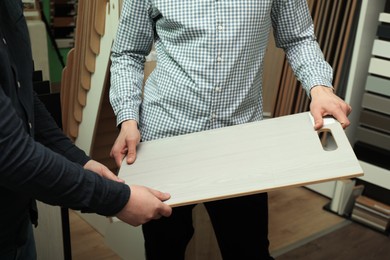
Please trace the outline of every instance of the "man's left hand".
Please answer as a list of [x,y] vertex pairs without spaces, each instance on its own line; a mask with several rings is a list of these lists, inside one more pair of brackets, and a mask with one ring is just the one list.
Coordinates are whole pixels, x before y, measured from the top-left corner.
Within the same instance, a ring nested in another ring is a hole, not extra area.
[[334,94],[333,89],[328,87],[322,86],[314,86],[310,92],[311,96],[310,111],[314,119],[315,124],[314,126],[315,130],[320,129],[323,125],[323,117],[328,116],[333,116],[341,124],[344,129],[350,125],[350,122],[347,116],[351,113],[352,109],[349,105],[336,95]]
[[96,161],[91,159],[84,165],[84,169],[92,171],[105,178],[108,179],[119,182],[123,182],[121,183],[125,182],[117,176],[112,172],[104,165]]

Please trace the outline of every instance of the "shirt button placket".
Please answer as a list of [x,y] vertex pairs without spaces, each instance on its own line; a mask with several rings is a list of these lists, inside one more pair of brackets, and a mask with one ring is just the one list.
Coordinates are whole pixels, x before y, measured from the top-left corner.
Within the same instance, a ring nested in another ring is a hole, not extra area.
[[214,113],[211,113],[210,117],[210,121],[213,121],[216,117],[216,113],[212,112]]
[[[214,88],[214,94],[213,109],[211,114],[210,115],[210,122],[213,122],[213,124],[216,124],[216,120],[217,116],[216,111],[218,111],[217,108],[220,104],[219,98],[220,100],[220,98],[218,94],[220,93],[222,89],[220,85],[221,85],[221,77],[222,69],[221,64],[223,61],[222,52],[221,54],[220,46],[222,38],[221,34],[224,28],[223,28],[222,24],[219,19],[219,15],[217,15],[215,27],[216,34],[217,38],[216,43],[217,41],[216,49],[217,47],[217,56],[216,60],[217,64],[217,69],[216,76],[217,74],[216,80],[217,78],[216,84]],[[216,0],[216,3],[220,1]],[[216,13],[219,14],[218,10]],[[217,9],[219,8],[217,4]]]

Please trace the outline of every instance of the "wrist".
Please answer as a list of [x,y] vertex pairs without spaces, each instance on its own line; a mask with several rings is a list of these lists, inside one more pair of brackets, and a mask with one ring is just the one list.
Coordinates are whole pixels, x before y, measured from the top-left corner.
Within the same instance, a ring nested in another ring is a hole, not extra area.
[[130,119],[132,120],[127,120],[122,122],[120,126],[120,127],[125,129],[130,128],[138,128],[138,122],[136,120]]
[[313,97],[313,96],[320,95],[326,93],[330,93],[334,94],[334,88],[330,86],[317,85],[317,86],[312,87],[310,91],[310,95]]

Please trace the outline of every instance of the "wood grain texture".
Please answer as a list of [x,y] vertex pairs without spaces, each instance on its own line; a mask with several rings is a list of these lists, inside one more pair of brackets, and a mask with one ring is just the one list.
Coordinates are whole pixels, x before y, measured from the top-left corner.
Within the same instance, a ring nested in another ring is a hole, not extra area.
[[137,161],[132,165],[128,165],[124,162],[120,168],[119,175],[126,183],[143,185],[171,193],[172,197],[166,202],[172,206],[177,206],[258,193],[288,187],[299,186],[342,178],[348,178],[362,175],[362,170],[340,124],[335,122],[326,126],[335,138],[338,148],[333,151],[325,151],[321,145],[317,133],[313,128],[309,112],[297,114],[251,123],[151,141],[141,143],[138,148]]

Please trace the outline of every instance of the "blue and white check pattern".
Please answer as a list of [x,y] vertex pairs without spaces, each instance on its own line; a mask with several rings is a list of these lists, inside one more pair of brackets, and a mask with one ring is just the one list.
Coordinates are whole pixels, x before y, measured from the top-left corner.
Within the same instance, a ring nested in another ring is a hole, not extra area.
[[[138,121],[142,139],[148,140],[244,123],[262,119],[262,66],[268,40],[269,30],[273,27],[277,46],[283,48],[296,75],[308,93],[311,88],[316,85],[332,86],[332,69],[325,61],[314,35],[312,20],[305,0],[125,0],[112,53],[110,100],[119,124],[125,120],[134,119]],[[154,41],[157,53],[157,66],[148,79],[143,90],[143,73],[145,57],[151,50]]]

